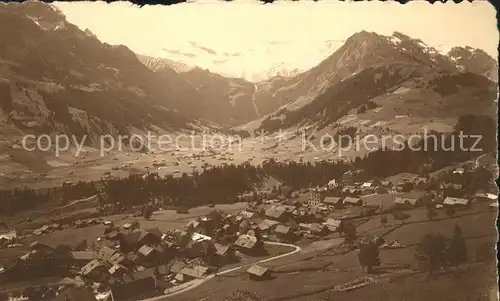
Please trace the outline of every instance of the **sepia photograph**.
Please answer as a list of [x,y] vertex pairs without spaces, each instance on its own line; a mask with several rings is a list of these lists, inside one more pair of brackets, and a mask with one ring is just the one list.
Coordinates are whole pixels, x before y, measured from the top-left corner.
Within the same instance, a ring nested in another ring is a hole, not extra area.
[[126,1],[45,1],[0,2],[0,301],[500,301],[497,268],[498,162],[497,153],[499,34],[495,6],[487,1],[432,3],[425,1],[321,1],[197,0],[175,3],[137,3]]

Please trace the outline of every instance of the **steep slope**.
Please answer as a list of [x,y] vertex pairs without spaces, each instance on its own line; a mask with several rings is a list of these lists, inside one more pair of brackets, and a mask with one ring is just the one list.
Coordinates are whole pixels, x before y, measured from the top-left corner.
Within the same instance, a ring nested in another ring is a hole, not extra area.
[[470,72],[483,75],[494,81],[498,81],[498,65],[496,61],[481,49],[476,49],[469,47],[454,47],[449,51],[447,55],[458,67],[462,71]]
[[173,63],[166,59],[138,55],[138,57],[143,64],[157,73],[163,74],[168,81],[165,85],[171,85],[177,94],[182,95],[186,95],[189,93],[191,99],[197,99],[196,108],[190,109],[188,106],[194,102],[188,100],[183,108],[187,113],[195,112],[197,118],[218,123],[224,125],[234,125],[250,121],[261,116],[259,111],[263,111],[265,115],[275,110],[278,107],[270,105],[268,109],[261,109],[255,106],[252,101],[255,88],[254,84],[242,79],[225,77],[197,67],[189,68],[185,68],[182,72],[176,71]]
[[10,42],[0,45],[0,90],[3,96],[0,117],[3,138],[8,139],[10,134],[63,132],[68,134],[96,136],[102,134],[128,133],[131,127],[146,129],[154,125],[165,129],[174,130],[188,127],[188,120],[175,111],[183,102],[170,96],[174,94],[171,85],[165,85],[169,75],[151,71],[138,60],[134,53],[124,46],[112,46],[101,42],[88,32],[84,32],[66,21],[64,16],[52,6],[39,2],[26,2],[22,4],[11,3],[0,6],[0,39]]
[[[315,122],[319,122],[322,126],[333,122],[351,110],[365,104],[371,99],[385,94],[404,83],[419,78],[439,77],[443,74],[457,74],[466,71],[484,74],[485,67],[475,69],[470,67],[466,69],[459,64],[450,56],[441,54],[421,41],[396,32],[389,37],[363,31],[350,37],[343,46],[316,67],[294,78],[288,79],[276,79],[265,87],[267,91],[266,96],[275,98],[284,105],[281,109],[261,121],[261,128],[267,131],[275,131],[279,129]],[[484,64],[495,70],[494,60]],[[477,88],[486,90],[491,86],[482,84]],[[470,62],[470,66],[477,66],[477,62]],[[265,100],[257,98],[257,103]],[[453,93],[459,93],[456,87]],[[451,77],[451,81],[458,78]],[[281,84],[272,84],[281,81]]]

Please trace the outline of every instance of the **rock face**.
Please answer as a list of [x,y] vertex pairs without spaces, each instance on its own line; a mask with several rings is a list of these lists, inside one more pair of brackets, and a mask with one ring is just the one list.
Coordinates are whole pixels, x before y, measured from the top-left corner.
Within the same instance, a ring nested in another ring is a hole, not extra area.
[[[270,92],[269,95],[274,95],[275,101],[283,104],[281,109],[261,121],[261,129],[268,131],[275,131],[279,129],[317,123],[322,127],[334,122],[351,110],[367,104],[372,99],[386,95],[402,86],[412,89],[417,89],[434,92],[443,97],[453,95],[467,95],[472,90],[483,94],[491,102],[496,97],[496,91],[489,75],[498,73],[496,61],[480,50],[460,48],[455,48],[446,55],[438,52],[421,41],[396,32],[390,37],[362,31],[350,37],[343,46],[316,67],[294,78],[283,80],[280,88],[276,88],[274,93]],[[476,103],[470,102],[469,107],[481,111]],[[420,104],[424,106],[428,105],[427,100],[423,98]],[[290,84],[287,88],[283,88],[285,80]],[[423,115],[427,114],[425,110],[421,110]],[[457,115],[450,111],[450,116]]]
[[168,73],[156,73],[146,67],[139,61],[134,53],[124,46],[114,46],[99,42],[88,30],[84,32],[66,21],[64,15],[50,5],[38,2],[27,2],[22,4],[12,3],[0,5],[0,39],[10,42],[0,45],[0,90],[2,95],[0,108],[1,136],[30,132],[46,133],[55,132],[63,132],[69,134],[94,136],[106,133],[116,134],[129,132],[132,127],[146,129],[153,125],[166,129],[174,130],[188,127],[187,119],[174,110],[182,108],[183,101],[171,98],[175,87],[169,84]]
[[[64,15],[51,5],[39,2],[0,4],[0,39],[10,42],[0,45],[0,136],[4,138],[29,132],[42,133],[59,132],[78,135],[91,135],[129,133],[132,128],[144,129],[159,128],[170,130],[184,129],[203,123],[214,123],[225,126],[235,126],[251,122],[269,130],[312,122],[330,123],[349,111],[403,84],[453,94],[462,88],[464,77],[483,87],[489,85],[480,78],[487,77],[496,81],[497,62],[481,50],[456,47],[445,55],[417,40],[396,32],[390,37],[364,31],[354,34],[336,51],[315,67],[302,73],[273,71],[273,74],[282,74],[260,82],[252,83],[242,79],[225,77],[203,69],[167,60],[137,55],[125,46],[102,43],[88,30],[83,31],[67,21]],[[454,79],[462,81],[459,88]],[[278,66],[279,71],[287,66]],[[461,77],[456,74],[470,74]]]

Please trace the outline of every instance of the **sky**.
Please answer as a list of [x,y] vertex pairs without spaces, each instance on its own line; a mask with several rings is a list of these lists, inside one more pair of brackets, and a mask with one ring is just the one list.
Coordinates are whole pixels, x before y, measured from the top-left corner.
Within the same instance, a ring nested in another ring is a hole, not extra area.
[[452,46],[469,46],[482,49],[497,58],[498,34],[494,7],[486,1],[463,2],[458,4],[451,2],[430,4],[425,1],[416,1],[403,5],[396,2],[377,2],[303,1],[292,2],[281,0],[268,5],[252,0],[238,0],[231,2],[221,2],[213,0],[200,0],[170,6],[145,6],[140,8],[127,2],[55,2],[56,6],[62,10],[68,21],[83,29],[89,28],[102,42],[126,45],[135,52],[146,55],[167,58],[198,66],[219,73],[248,79],[266,77],[267,73],[283,69],[290,70],[294,69],[303,70],[313,67],[342,45],[343,41],[356,32],[363,30],[389,35],[397,31],[422,40],[427,44],[447,52]]

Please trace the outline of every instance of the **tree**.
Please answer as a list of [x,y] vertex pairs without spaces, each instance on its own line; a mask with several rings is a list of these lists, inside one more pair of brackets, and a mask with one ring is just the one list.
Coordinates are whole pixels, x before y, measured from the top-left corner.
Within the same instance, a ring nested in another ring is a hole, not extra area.
[[387,224],[388,222],[388,220],[386,216],[383,216],[380,221],[384,228]]
[[454,210],[453,206],[446,206],[445,208],[445,212],[448,217],[452,218],[455,214],[455,208]]
[[437,235],[427,234],[421,238],[415,250],[415,258],[421,265],[424,269],[428,271],[430,277],[435,273],[435,276],[438,277],[441,269],[445,264],[446,260],[446,239],[442,235],[438,234]]
[[466,243],[462,235],[462,231],[458,225],[455,225],[453,236],[450,243],[447,254],[449,263],[456,268],[461,264],[467,261],[467,250]]
[[437,211],[433,208],[429,208],[427,211],[427,216],[429,220],[433,220],[438,215]]
[[149,220],[151,218],[153,211],[151,206],[150,205],[146,205],[143,210],[143,216],[145,220]]
[[369,243],[364,243],[359,246],[359,251],[358,258],[360,263],[364,270],[365,266],[366,267],[368,273],[372,273],[372,267],[380,265],[378,246],[375,242],[367,242]]

